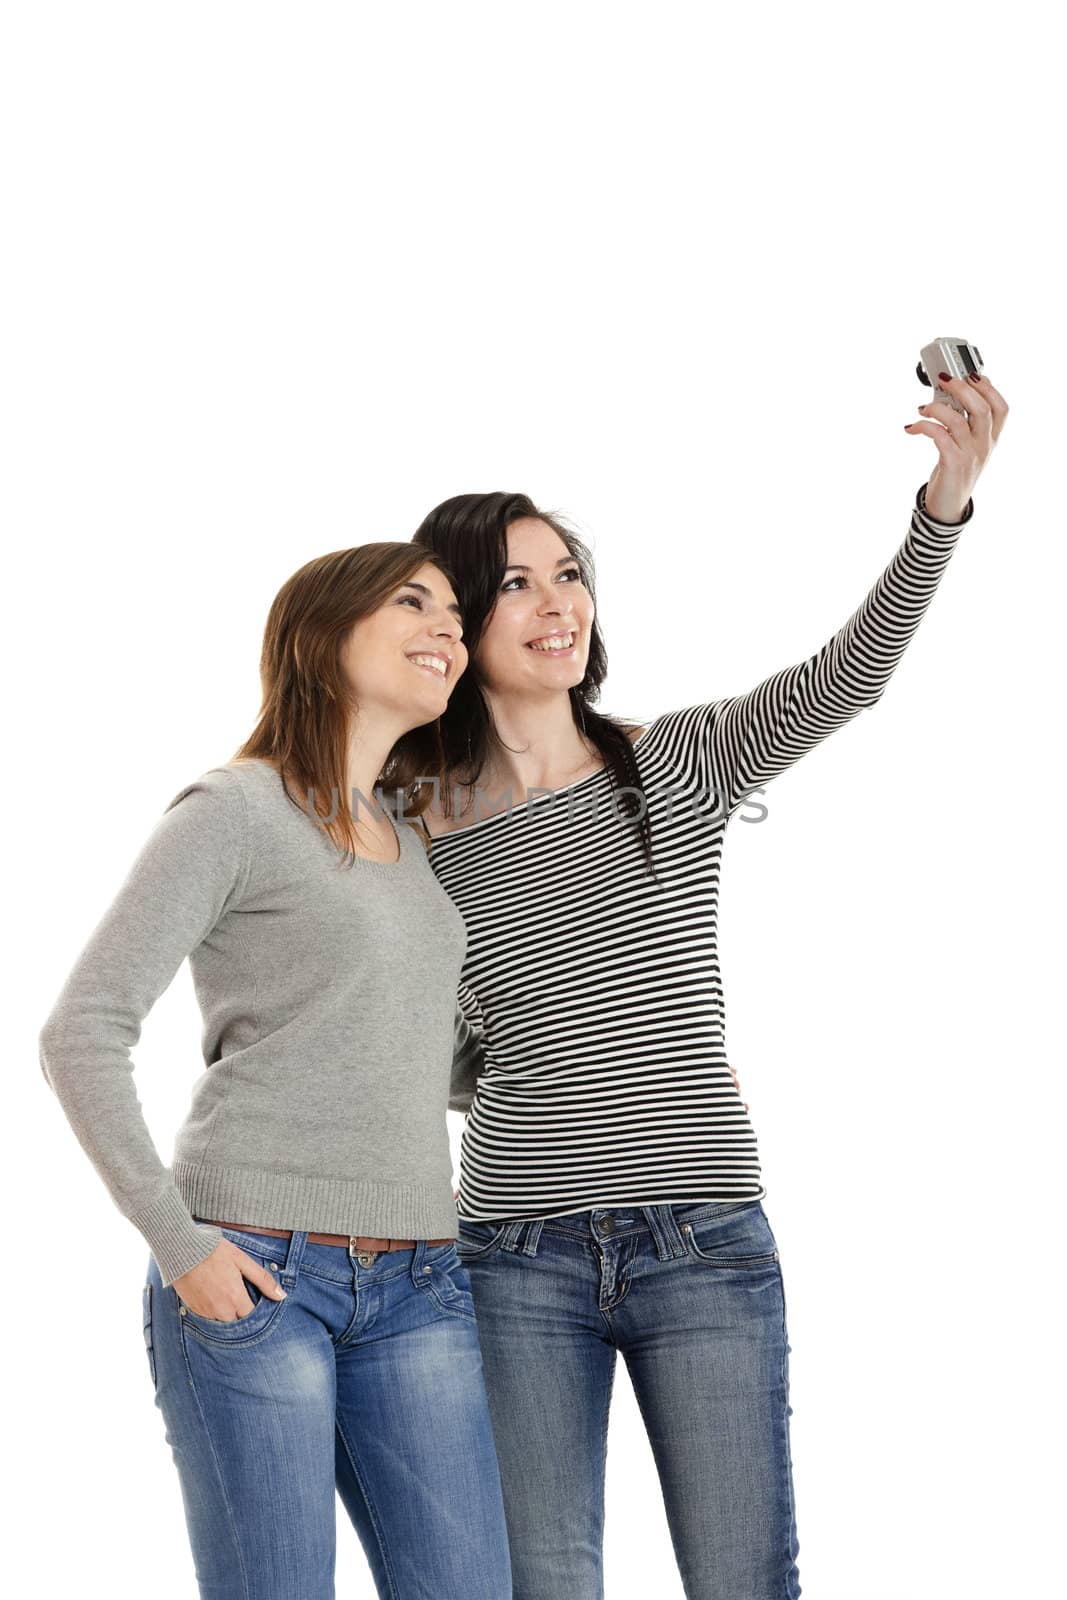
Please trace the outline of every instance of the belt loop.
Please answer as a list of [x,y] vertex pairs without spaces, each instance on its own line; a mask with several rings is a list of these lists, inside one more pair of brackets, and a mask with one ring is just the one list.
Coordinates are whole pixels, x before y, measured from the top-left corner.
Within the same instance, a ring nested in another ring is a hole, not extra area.
[[655,1240],[658,1258],[662,1260],[677,1258],[687,1253],[686,1246],[674,1217],[670,1204],[641,1206],[641,1209]]
[[526,1224],[526,1218],[512,1219],[506,1224],[500,1248],[513,1250],[517,1248],[519,1239]]
[[544,1223],[544,1219],[537,1218],[525,1219],[525,1238],[522,1248],[522,1253],[533,1256],[537,1254],[538,1244]]
[[409,1271],[412,1282],[419,1286],[423,1277],[423,1270],[424,1258],[427,1248],[424,1238],[418,1238],[415,1242]]
[[[285,1254],[285,1261],[280,1275],[284,1288],[291,1289],[295,1284],[308,1239],[308,1231],[293,1230]],[[286,1241],[278,1240],[279,1252]]]

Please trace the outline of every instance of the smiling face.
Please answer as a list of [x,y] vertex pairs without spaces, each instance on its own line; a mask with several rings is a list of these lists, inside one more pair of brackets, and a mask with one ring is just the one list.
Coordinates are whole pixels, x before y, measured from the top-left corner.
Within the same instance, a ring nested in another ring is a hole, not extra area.
[[409,581],[399,586],[382,605],[352,626],[341,653],[344,672],[361,711],[385,713],[406,730],[435,720],[446,708],[451,691],[467,664],[468,652],[461,638],[460,608],[450,583],[436,566],[426,562]]
[[484,627],[477,649],[478,671],[487,690],[499,694],[542,694],[563,691],[579,684],[584,678],[595,603],[582,582],[579,565],[554,529],[538,517],[515,520],[507,529],[507,569],[493,610]]

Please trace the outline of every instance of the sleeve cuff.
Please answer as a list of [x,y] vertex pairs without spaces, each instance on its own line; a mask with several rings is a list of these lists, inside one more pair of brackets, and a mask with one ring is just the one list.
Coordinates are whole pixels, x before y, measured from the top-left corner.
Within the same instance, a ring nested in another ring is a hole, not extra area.
[[950,523],[942,522],[935,519],[927,512],[925,505],[925,497],[927,482],[924,482],[916,494],[915,505],[918,518],[923,525],[934,531],[956,531],[966,525],[972,518],[974,511],[973,497],[969,499],[963,515],[959,521]]
[[159,1268],[163,1286],[168,1287],[174,1280],[198,1265],[211,1253],[223,1237],[221,1229],[211,1223],[197,1223],[171,1181],[167,1187],[152,1205],[129,1219],[146,1240]]

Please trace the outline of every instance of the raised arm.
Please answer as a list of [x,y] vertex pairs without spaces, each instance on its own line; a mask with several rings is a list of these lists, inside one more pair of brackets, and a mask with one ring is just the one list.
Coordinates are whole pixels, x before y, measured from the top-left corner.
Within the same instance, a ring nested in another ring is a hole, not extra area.
[[858,713],[878,701],[928,607],[964,528],[973,515],[973,500],[968,501],[963,518],[955,524],[938,523],[924,510],[925,483],[917,494],[907,536],[862,603],[837,632],[812,657],[775,672],[747,693],[677,712],[679,742],[702,789],[717,795],[728,814],[737,809],[746,795],[768,783]]
[[200,1263],[222,1238],[221,1229],[196,1224],[151,1139],[134,1086],[131,1050],[139,1040],[143,1020],[174,977],[184,958],[209,935],[240,888],[245,864],[246,837],[242,796],[233,776],[217,768],[183,789],[169,804],[72,969],[39,1036],[39,1061],[44,1077],[58,1097],[75,1134],[123,1215],[142,1233],[157,1260],[165,1286]]
[[907,537],[869,593],[837,633],[809,658],[773,674],[747,693],[717,702],[707,724],[705,777],[730,812],[744,800],[744,795],[771,780],[860,712],[879,700],[931,602],[963,530],[974,514],[974,501],[968,501],[961,523],[934,522],[923,506],[923,486],[917,494]]
[[904,425],[907,432],[933,439],[939,459],[917,495],[908,534],[888,567],[852,617],[813,657],[771,675],[749,693],[670,714],[665,732],[691,774],[732,814],[747,794],[768,782],[861,710],[876,703],[930,603],[963,527],[973,516],[972,490],[1003,430],[1010,408],[985,374],[971,373],[967,379],[938,373],[940,389],[953,401],[934,401],[919,407],[925,420]]

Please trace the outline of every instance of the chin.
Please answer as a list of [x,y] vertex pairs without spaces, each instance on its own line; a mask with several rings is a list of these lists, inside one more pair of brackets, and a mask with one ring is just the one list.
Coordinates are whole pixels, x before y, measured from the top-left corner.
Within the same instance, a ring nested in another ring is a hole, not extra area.
[[412,726],[421,726],[443,714],[448,704],[448,694],[442,690],[435,692],[431,689],[417,699],[408,702],[405,709],[412,722]]
[[449,697],[447,691],[443,688],[435,693],[431,692],[426,694],[421,703],[431,717],[435,717],[441,714],[447,706]]

